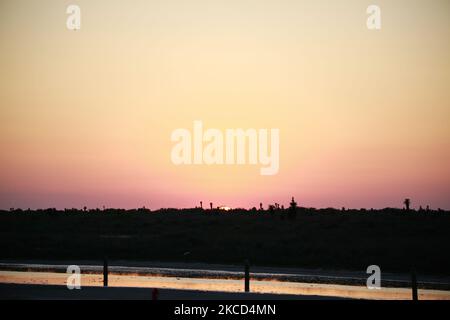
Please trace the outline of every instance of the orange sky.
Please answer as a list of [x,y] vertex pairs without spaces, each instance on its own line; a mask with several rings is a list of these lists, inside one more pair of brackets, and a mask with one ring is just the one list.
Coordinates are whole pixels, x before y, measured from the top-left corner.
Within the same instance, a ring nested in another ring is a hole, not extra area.
[[[200,202],[249,207],[276,202],[287,204],[293,195],[302,206],[329,207],[400,207],[405,196],[411,198],[413,206],[450,207],[450,2],[444,0],[346,1],[247,1],[110,1],[2,0],[0,6],[0,208],[73,207],[193,207]],[[202,120],[205,128],[280,128],[280,170],[276,176],[260,176],[260,165],[220,166],[174,166],[170,159],[172,130],[179,128],[192,129],[193,120]],[[382,13],[382,30],[372,32],[366,28],[366,7],[378,3]],[[66,7],[73,2],[81,7],[81,31],[66,30]]]

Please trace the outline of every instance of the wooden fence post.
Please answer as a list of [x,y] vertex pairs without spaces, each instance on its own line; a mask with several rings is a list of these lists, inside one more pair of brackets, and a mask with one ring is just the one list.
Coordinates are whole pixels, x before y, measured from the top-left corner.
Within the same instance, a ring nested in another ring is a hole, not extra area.
[[412,300],[417,301],[418,299],[418,295],[417,280],[416,273],[414,269],[411,272],[412,291]]
[[107,257],[104,258],[103,271],[103,283],[104,287],[108,287],[108,264]]
[[152,300],[158,300],[158,297],[159,293],[157,288],[153,288],[152,293]]
[[250,292],[250,271],[249,273],[250,265],[249,260],[245,260],[245,292]]

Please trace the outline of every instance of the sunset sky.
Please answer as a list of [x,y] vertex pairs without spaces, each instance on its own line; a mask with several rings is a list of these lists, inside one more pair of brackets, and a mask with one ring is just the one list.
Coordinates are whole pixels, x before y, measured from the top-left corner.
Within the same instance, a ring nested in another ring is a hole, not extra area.
[[[413,207],[450,208],[450,0],[344,0],[340,1],[236,0],[220,1],[148,0],[117,1],[109,0],[62,1],[54,0],[0,0],[0,208],[94,207],[193,207],[200,202],[247,208],[276,202],[287,205],[293,195],[301,206],[370,208],[401,207],[404,198],[411,198]],[[206,128],[280,128],[280,169],[276,176],[260,176],[260,165],[174,165],[171,161],[171,132],[179,127],[192,130],[193,120],[201,120]],[[66,6],[76,3],[81,9],[81,30],[71,31],[66,28]],[[382,30],[368,30],[366,9],[371,3],[381,6]]]

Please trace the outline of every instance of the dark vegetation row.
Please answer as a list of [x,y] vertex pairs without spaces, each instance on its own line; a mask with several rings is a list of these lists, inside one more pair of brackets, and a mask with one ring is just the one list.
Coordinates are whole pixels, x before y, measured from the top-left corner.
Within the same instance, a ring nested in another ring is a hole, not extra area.
[[283,209],[274,206],[269,210],[242,210],[166,209],[151,211],[145,208],[132,210],[111,209],[97,210],[57,209],[0,211],[0,259],[37,259],[41,260],[86,259],[102,259],[105,255],[112,259],[146,260],[153,261],[178,261],[241,264],[247,258],[255,265],[364,270],[371,264],[379,265],[383,271],[408,272],[413,266],[418,273],[450,275],[450,211],[392,209],[372,210],[349,210],[294,208]]

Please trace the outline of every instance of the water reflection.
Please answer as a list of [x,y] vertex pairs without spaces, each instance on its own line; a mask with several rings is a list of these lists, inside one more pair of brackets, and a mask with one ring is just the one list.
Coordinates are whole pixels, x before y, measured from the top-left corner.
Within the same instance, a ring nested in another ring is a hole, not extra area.
[[[411,300],[411,290],[407,288],[384,288],[377,290],[370,290],[365,287],[357,286],[322,284],[316,284],[292,282],[268,281],[251,281],[251,292],[260,293],[307,295],[348,298],[363,299],[390,299]],[[234,292],[244,292],[244,284],[243,280],[168,277],[129,275],[119,275],[111,274],[109,277],[109,286],[120,287],[139,287],[211,291]],[[0,271],[0,283],[31,284],[66,285],[67,273],[34,272]],[[450,300],[450,291],[419,289],[419,300]],[[103,279],[102,275],[94,274],[83,274],[81,280],[82,286],[103,286]]]

